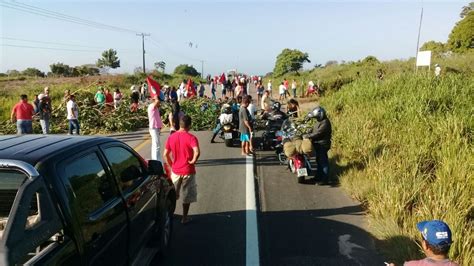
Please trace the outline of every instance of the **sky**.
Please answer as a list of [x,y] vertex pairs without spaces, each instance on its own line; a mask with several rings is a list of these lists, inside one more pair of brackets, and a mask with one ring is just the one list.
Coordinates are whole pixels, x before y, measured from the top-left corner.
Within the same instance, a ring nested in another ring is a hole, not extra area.
[[[461,8],[470,2],[453,0],[445,1],[411,0],[333,1],[328,0],[300,1],[261,0],[219,1],[208,0],[196,1],[167,0],[147,1],[99,0],[63,1],[0,0],[0,72],[15,69],[21,71],[28,67],[34,67],[46,72],[50,71],[49,64],[60,62],[73,66],[95,63],[103,51],[110,48],[116,49],[122,66],[111,73],[131,73],[138,67],[142,67],[142,38],[135,33],[146,33],[151,35],[145,37],[146,69],[152,69],[155,62],[162,61],[166,62],[166,72],[172,72],[178,64],[192,64],[200,73],[203,66],[205,74],[215,74],[232,69],[249,74],[264,74],[273,70],[277,56],[284,48],[297,49],[308,53],[311,63],[304,64],[304,68],[311,68],[316,64],[323,64],[330,60],[356,61],[372,54],[381,60],[404,59],[415,56],[421,8],[424,10],[420,41],[420,45],[429,40],[446,42],[452,28],[459,19]],[[83,25],[20,11],[19,5],[32,11],[31,6],[73,17],[121,28],[117,31]]]

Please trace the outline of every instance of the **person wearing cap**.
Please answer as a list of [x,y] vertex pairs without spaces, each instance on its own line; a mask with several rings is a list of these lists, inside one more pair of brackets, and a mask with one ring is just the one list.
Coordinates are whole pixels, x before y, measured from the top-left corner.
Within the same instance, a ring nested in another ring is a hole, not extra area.
[[150,131],[152,145],[151,150],[151,160],[157,160],[163,162],[160,151],[160,132],[163,125],[160,114],[160,101],[158,95],[154,95],[152,98],[153,102],[149,105],[147,110],[149,122],[149,133]]
[[[422,221],[417,224],[417,228],[420,232],[422,236],[421,246],[426,256],[424,259],[405,262],[403,266],[460,266],[456,263],[451,261],[448,256],[449,250],[452,243],[452,234],[450,228],[445,222],[438,220],[432,220],[430,221]],[[393,266],[396,264],[390,263],[389,266]]]
[[50,104],[49,98],[44,94],[39,94],[38,98],[40,102],[39,103],[39,112],[40,123],[42,130],[43,134],[49,134],[49,128],[51,113],[52,110]]
[[33,130],[32,125],[32,118],[35,113],[34,107],[28,102],[27,95],[24,94],[20,96],[20,101],[13,108],[11,114],[11,120],[13,124],[16,119],[17,131],[18,134],[31,134]]

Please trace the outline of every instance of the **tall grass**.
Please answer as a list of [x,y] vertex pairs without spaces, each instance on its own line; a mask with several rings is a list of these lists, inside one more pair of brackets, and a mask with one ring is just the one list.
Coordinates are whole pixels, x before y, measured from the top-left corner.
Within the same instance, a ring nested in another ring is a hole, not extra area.
[[[473,170],[474,160],[473,153],[474,115],[474,76],[451,74],[435,79],[433,75],[400,73],[391,76],[382,81],[370,77],[358,79],[323,98],[321,104],[327,107],[333,123],[334,144],[333,155],[338,155],[340,165],[359,165],[340,175],[342,186],[368,207],[370,228],[373,234],[383,240],[396,239],[401,236],[407,236],[414,240],[419,239],[419,234],[416,230],[416,222],[429,219],[440,219],[446,221],[452,229],[454,241],[450,253],[451,257],[463,265],[474,265],[474,185]],[[400,262],[422,256],[419,249],[401,245],[386,245],[388,258]]]

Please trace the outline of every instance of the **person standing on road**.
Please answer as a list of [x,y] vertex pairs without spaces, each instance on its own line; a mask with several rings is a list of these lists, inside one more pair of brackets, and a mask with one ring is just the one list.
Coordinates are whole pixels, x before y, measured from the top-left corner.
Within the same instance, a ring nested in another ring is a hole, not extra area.
[[177,131],[179,130],[180,126],[179,127],[179,122],[182,117],[184,117],[184,113],[185,112],[181,111],[179,103],[177,100],[172,100],[171,103],[171,111],[168,117],[170,128],[170,134],[172,134]]
[[160,132],[163,125],[160,114],[160,102],[159,97],[160,96],[156,95],[152,98],[153,102],[148,106],[147,114],[148,112],[149,126],[149,133],[150,131],[152,145],[151,150],[151,160],[157,160],[163,162],[160,151]]
[[78,107],[75,101],[75,97],[73,93],[69,96],[69,100],[67,103],[67,118],[69,122],[69,130],[68,134],[71,135],[73,134],[75,129],[75,134],[79,135],[80,133],[80,127],[78,119],[79,111]]
[[28,104],[27,95],[24,94],[20,96],[20,101],[13,108],[11,114],[11,120],[13,124],[16,120],[17,130],[17,134],[33,134],[32,122],[32,118],[35,113],[34,107],[29,102]]
[[216,85],[214,79],[211,79],[210,86],[211,93],[212,97],[211,98],[212,100],[216,100]]
[[[438,220],[432,220],[430,221],[422,221],[417,224],[417,228],[422,236],[421,246],[426,256],[424,259],[405,262],[403,266],[459,266],[459,264],[451,261],[448,256],[452,241],[452,234],[450,228],[445,222]],[[389,266],[394,266],[396,265],[390,262]]]
[[291,85],[293,96],[293,98],[296,98],[297,96],[297,83],[295,79],[294,78]]
[[249,112],[247,108],[249,104],[249,99],[246,95],[242,100],[241,106],[239,112],[239,125],[240,137],[242,149],[242,155],[246,155],[250,156],[251,155],[250,146],[250,137],[252,133],[252,127]]
[[308,138],[312,141],[316,154],[317,172],[316,178],[321,180],[321,184],[327,184],[329,181],[329,165],[328,152],[331,146],[332,129],[331,124],[327,116],[325,109],[321,107],[317,107],[307,115],[311,118],[316,118],[317,122],[314,126],[312,133],[304,136],[304,138]]
[[272,97],[273,97],[272,92],[272,84],[271,80],[269,80],[267,86],[267,91],[269,91],[269,96]]
[[262,113],[270,111],[270,103],[271,105],[270,93],[267,89],[264,93],[264,95],[262,96],[260,104],[261,104],[261,111]]
[[43,134],[49,134],[49,126],[51,115],[51,111],[52,111],[50,103],[48,99],[48,97],[41,93],[38,97],[39,101],[40,99],[39,108],[39,113],[40,123],[42,130]]
[[283,83],[282,81],[279,87],[279,101],[281,101],[286,98],[286,88]]
[[257,93],[257,103],[260,103],[261,101],[261,99],[263,95],[264,89],[265,89],[262,83],[260,82],[262,81],[257,81],[256,89]]
[[[177,199],[182,198],[183,214],[181,222],[184,225],[192,220],[188,216],[190,204],[197,201],[197,195],[196,172],[195,165],[200,155],[199,143],[197,137],[188,132],[190,131],[192,121],[190,116],[184,115],[180,121],[180,129],[169,137],[166,143],[164,153],[163,155],[167,164],[171,166],[171,178],[176,190]],[[173,161],[171,158],[172,155]]]

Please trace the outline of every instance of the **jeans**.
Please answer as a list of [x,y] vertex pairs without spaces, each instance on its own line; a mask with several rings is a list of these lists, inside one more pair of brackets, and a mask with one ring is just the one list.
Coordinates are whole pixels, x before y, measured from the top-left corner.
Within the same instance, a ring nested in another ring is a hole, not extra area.
[[323,181],[329,181],[329,163],[328,154],[327,154],[329,149],[318,144],[314,144],[314,148],[316,155],[317,170],[316,177]]
[[73,134],[73,130],[75,130],[75,134],[79,135],[80,133],[80,128],[79,123],[77,119],[69,119],[69,134]]
[[17,123],[17,134],[32,134],[33,132],[32,124],[32,120],[26,120],[18,119],[16,125]]
[[294,88],[292,89],[293,95],[293,97],[296,98],[296,88]]
[[163,162],[162,157],[160,151],[160,129],[158,128],[150,128],[149,131],[150,132],[152,145],[151,150],[151,159],[153,160],[157,160],[161,162]]
[[216,96],[215,91],[212,91],[212,100],[216,100]]
[[41,119],[40,122],[43,134],[49,134],[49,119]]
[[219,121],[216,125],[216,126],[213,131],[213,132],[216,136],[220,131],[222,127],[222,126]]

